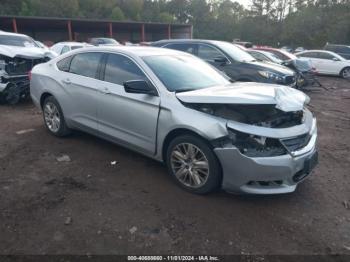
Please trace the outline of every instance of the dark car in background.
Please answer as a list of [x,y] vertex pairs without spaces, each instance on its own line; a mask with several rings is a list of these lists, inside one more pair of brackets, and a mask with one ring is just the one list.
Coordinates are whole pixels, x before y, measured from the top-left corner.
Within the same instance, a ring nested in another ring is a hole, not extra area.
[[222,71],[233,80],[238,81],[247,81],[278,84],[294,86],[295,82],[295,74],[293,71],[286,67],[275,64],[270,64],[259,62],[249,54],[236,46],[234,44],[222,41],[202,40],[192,40],[163,40],[153,43],[152,46],[174,49],[190,53],[197,56],[202,59],[211,64],[221,71]]
[[324,48],[324,50],[330,51],[335,53],[339,55],[348,60],[350,60],[350,45],[346,45],[330,44],[326,44]]
[[119,42],[112,38],[109,38],[101,37],[99,38],[91,38],[89,43],[96,46],[119,46],[120,44]]

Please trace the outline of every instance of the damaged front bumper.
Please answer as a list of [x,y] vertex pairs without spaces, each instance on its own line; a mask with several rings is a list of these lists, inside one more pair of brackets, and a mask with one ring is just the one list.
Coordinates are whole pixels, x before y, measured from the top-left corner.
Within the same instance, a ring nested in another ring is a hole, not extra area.
[[30,91],[29,86],[30,83],[28,74],[32,69],[35,65],[49,61],[50,59],[49,57],[45,57],[41,55],[37,57],[29,57],[25,55],[17,55],[13,57],[7,56],[0,53],[0,100],[7,103],[11,104],[15,104],[19,102],[21,98],[27,97]]
[[0,74],[0,98],[5,97],[6,101],[9,94],[9,92],[17,92],[20,97],[29,95],[29,85],[30,83],[28,75],[20,75],[10,76],[6,74]]
[[[318,161],[318,156],[316,148],[317,134],[316,120],[309,114],[303,128],[299,127],[292,128],[288,128],[284,135],[281,130],[276,130],[271,132],[271,136],[280,140],[283,145],[286,145],[286,154],[276,156],[262,157],[249,157],[243,154],[238,148],[233,145],[227,145],[223,147],[218,147],[214,149],[223,169],[223,176],[222,187],[225,191],[237,193],[260,194],[274,194],[289,193],[295,191],[297,184],[305,179],[316,165]],[[302,130],[304,128],[308,130],[307,134],[308,136],[306,143],[300,148],[294,151],[287,141],[295,142],[298,137],[303,137]],[[291,135],[293,130],[297,131],[295,136]],[[257,128],[256,134],[262,129]]]

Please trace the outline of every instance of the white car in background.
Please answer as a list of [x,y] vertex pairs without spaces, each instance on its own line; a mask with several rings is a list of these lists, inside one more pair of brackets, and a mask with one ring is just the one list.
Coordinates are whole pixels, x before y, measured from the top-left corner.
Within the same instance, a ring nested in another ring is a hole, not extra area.
[[50,50],[55,52],[58,55],[60,55],[73,50],[86,47],[92,47],[92,45],[86,43],[74,42],[60,42],[58,43],[57,43],[50,48]]
[[310,50],[301,52],[294,54],[298,57],[306,58],[310,59],[312,65],[316,70],[319,74],[339,75],[345,78],[350,78],[350,61],[345,59],[339,55],[333,52],[321,50]]

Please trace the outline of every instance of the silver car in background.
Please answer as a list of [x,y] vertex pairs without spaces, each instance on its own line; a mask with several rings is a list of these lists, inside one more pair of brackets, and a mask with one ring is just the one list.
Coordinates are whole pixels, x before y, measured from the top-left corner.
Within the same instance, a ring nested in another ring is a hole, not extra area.
[[316,120],[305,106],[310,99],[301,92],[284,86],[256,83],[231,83],[226,77],[198,58],[186,53],[168,49],[144,47],[101,47],[76,50],[34,68],[31,75],[31,96],[34,102],[43,112],[44,123],[49,131],[56,136],[65,136],[73,129],[79,129],[129,148],[152,158],[166,163],[169,173],[181,187],[193,193],[204,194],[220,188],[230,192],[261,194],[273,194],[293,192],[297,184],[309,174],[317,162],[316,140],[317,136]]

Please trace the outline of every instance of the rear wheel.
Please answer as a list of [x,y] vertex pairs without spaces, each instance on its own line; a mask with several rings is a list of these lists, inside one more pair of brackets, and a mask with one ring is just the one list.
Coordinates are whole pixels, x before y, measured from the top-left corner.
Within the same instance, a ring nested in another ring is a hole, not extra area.
[[340,74],[344,79],[350,79],[350,67],[347,67],[343,69],[342,70]]
[[167,151],[167,166],[169,172],[178,185],[190,192],[200,194],[207,194],[219,188],[221,181],[221,169],[218,161],[213,151],[203,139],[190,135],[184,135],[175,138],[170,144]]
[[70,130],[67,126],[60,106],[56,99],[52,96],[48,96],[45,100],[43,104],[43,114],[44,122],[46,127],[50,132],[51,133],[56,136],[61,137],[68,135],[71,131]]

